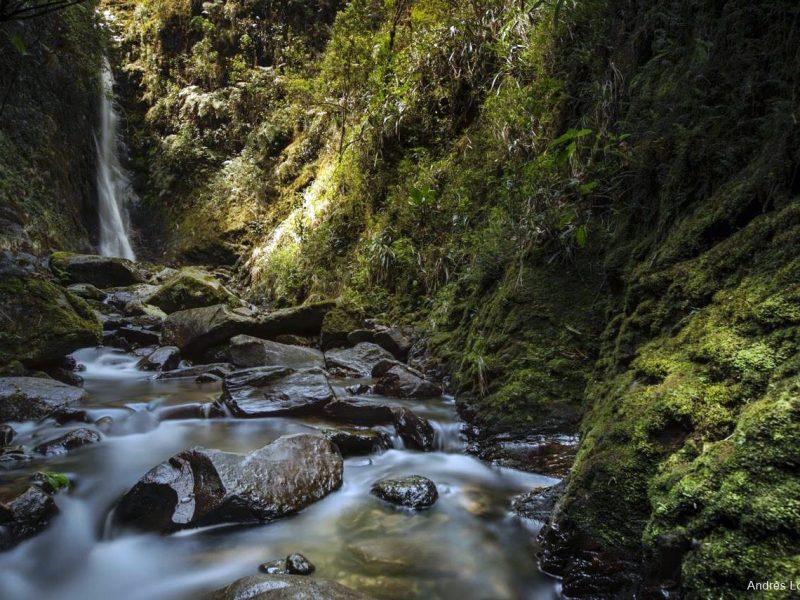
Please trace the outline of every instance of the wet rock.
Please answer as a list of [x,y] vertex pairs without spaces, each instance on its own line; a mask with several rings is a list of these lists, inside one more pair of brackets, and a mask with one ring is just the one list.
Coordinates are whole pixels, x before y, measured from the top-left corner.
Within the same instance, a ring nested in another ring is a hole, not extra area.
[[117,336],[125,340],[131,344],[144,345],[157,345],[160,341],[160,335],[156,332],[144,328],[130,325],[121,328],[116,331]]
[[367,342],[362,342],[351,348],[329,350],[325,354],[326,363],[329,370],[340,374],[361,377],[370,377],[374,367],[382,360],[393,360],[393,356],[389,352],[377,345]]
[[151,294],[158,289],[158,286],[147,284],[137,284],[132,286],[122,287],[117,287],[105,290],[107,294],[106,303],[116,309],[126,314],[134,315],[126,311],[126,307],[131,306],[132,311],[135,303],[140,303],[143,305]]
[[166,319],[167,314],[159,308],[145,303],[139,299],[133,300],[124,305],[123,310],[124,315],[133,316],[146,316],[158,318],[160,320]]
[[0,448],[0,463],[16,463],[18,462],[31,460],[35,457],[29,454],[28,454],[22,446],[8,446]]
[[69,432],[61,437],[45,442],[34,447],[34,452],[49,456],[65,454],[70,451],[84,446],[100,442],[102,438],[99,433],[91,429],[85,428],[79,428]]
[[0,447],[5,447],[11,444],[13,440],[16,433],[14,429],[10,426],[5,424],[0,424]]
[[158,421],[195,419],[205,419],[210,417],[214,412],[211,402],[206,403],[192,403],[162,407],[155,411]]
[[481,459],[500,466],[559,477],[563,477],[567,475],[574,461],[578,445],[577,436],[561,435],[536,435],[519,438],[506,434],[501,434],[487,438],[473,436],[468,451],[477,455]]
[[253,335],[264,338],[273,339],[278,336],[285,335],[312,336],[319,335],[322,327],[323,320],[328,312],[336,305],[334,301],[322,301],[320,302],[274,311],[258,319],[258,326]]
[[43,277],[15,275],[0,276],[0,317],[2,321],[2,342],[0,346],[0,366],[17,360],[28,368],[59,364],[66,355],[80,348],[99,344],[101,337],[101,325],[95,314],[83,300]]
[[366,384],[360,383],[346,387],[347,392],[353,395],[364,395],[372,393],[372,387]]
[[210,596],[208,600],[369,600],[369,597],[345,587],[335,582],[303,576],[285,574],[287,575],[260,575],[245,577],[215,592]]
[[224,379],[222,401],[234,416],[247,418],[272,416],[303,415],[318,413],[333,399],[333,394],[324,371],[320,369],[307,369],[297,370],[286,367],[256,367],[230,373]]
[[369,399],[349,398],[345,399],[336,399],[325,406],[324,415],[331,420],[353,424],[376,425],[392,423],[394,419],[394,413],[392,407]]
[[537,487],[530,491],[512,498],[511,505],[513,512],[525,518],[546,522],[552,513],[558,500],[563,494],[566,488],[566,482],[561,482],[554,485]]
[[393,416],[396,430],[406,447],[427,452],[434,450],[435,436],[434,429],[428,421],[418,416],[412,410],[405,408],[395,408]]
[[127,340],[116,334],[116,332],[104,331],[102,337],[102,345],[106,347],[114,348],[126,351],[130,351],[132,348],[132,344]]
[[315,349],[299,346],[288,345],[245,335],[240,335],[232,338],[230,342],[230,354],[232,362],[237,366],[241,368],[264,366],[282,366],[296,369],[309,368],[325,368],[325,362],[322,352]]
[[408,358],[409,351],[412,345],[411,341],[397,328],[388,328],[386,329],[377,331],[374,336],[374,342],[388,351],[397,359],[404,362]]
[[196,357],[201,355],[203,351],[226,342],[231,338],[240,334],[252,333],[257,327],[257,319],[237,314],[223,304],[212,306],[192,309],[171,313],[164,324],[163,339],[165,344],[177,346],[185,356]]
[[177,347],[171,346],[164,346],[157,349],[145,357],[142,358],[137,365],[138,368],[148,371],[170,371],[176,369],[181,362],[180,351]]
[[171,277],[163,286],[147,298],[146,302],[159,308],[168,314],[179,311],[222,304],[234,307],[240,304],[240,300],[212,275],[196,268],[189,267],[182,269]]
[[68,286],[67,290],[77,296],[85,300],[93,300],[101,302],[105,300],[108,295],[93,285],[85,283],[79,283]]
[[195,382],[199,384],[217,383],[221,383],[223,380],[223,378],[217,375],[210,373],[203,373],[195,378]]
[[57,507],[51,495],[47,493],[39,486],[32,485],[24,492],[7,503],[0,504],[0,551],[7,550],[22,541],[42,531],[59,512]]
[[144,276],[132,261],[122,258],[88,255],[73,254],[64,252],[57,252],[50,256],[50,268],[56,276],[71,284],[80,283],[88,283],[102,289],[136,284],[144,281]]
[[0,379],[0,422],[40,420],[69,408],[87,398],[87,394],[83,389],[65,384],[51,379],[47,379],[31,377],[8,377]]
[[212,375],[219,378],[223,378],[228,374],[234,371],[235,367],[229,363],[215,363],[181,368],[174,370],[161,372],[155,378],[159,380],[165,379],[188,378],[197,378],[207,375]]
[[416,509],[428,508],[438,500],[438,491],[433,481],[421,476],[416,475],[397,479],[383,479],[372,485],[371,493],[385,501],[398,505]]
[[167,532],[188,528],[222,523],[270,521],[299,511],[341,486],[343,466],[342,458],[336,446],[320,435],[300,434],[282,437],[267,446],[246,455],[196,448],[184,451],[152,469],[122,498],[115,515],[119,523],[146,530]]
[[286,557],[285,563],[286,565],[286,570],[289,574],[300,575],[311,575],[315,570],[315,566],[304,556],[298,553],[294,553]]
[[276,559],[259,565],[259,569],[262,573],[275,575],[278,574],[287,574],[286,565],[286,559]]
[[421,377],[404,365],[398,364],[385,371],[373,388],[376,394],[405,398],[431,398],[441,396],[441,387]]
[[390,437],[386,432],[378,430],[359,428],[351,428],[349,429],[342,429],[328,430],[324,431],[325,437],[338,446],[343,457],[360,456],[372,454],[392,447],[392,442]]

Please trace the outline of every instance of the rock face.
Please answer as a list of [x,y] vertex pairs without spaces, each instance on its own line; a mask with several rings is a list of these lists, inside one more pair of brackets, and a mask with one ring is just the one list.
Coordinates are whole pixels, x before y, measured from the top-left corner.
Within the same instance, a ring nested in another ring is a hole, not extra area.
[[243,368],[263,366],[284,366],[296,369],[317,367],[318,368],[325,368],[325,361],[322,352],[312,348],[279,343],[245,335],[239,335],[230,340],[230,355],[233,363],[238,367]]
[[404,365],[398,364],[386,370],[375,385],[374,391],[378,394],[403,398],[431,398],[441,396],[441,388],[433,383],[421,377]]
[[89,255],[72,254],[63,252],[57,252],[50,257],[50,266],[55,275],[70,284],[83,283],[91,284],[99,288],[121,287],[143,282],[144,278],[134,263],[126,259],[120,258]]
[[287,575],[260,575],[245,577],[215,592],[210,596],[208,600],[369,600],[369,597],[349,589],[335,582],[311,578],[306,576],[285,574]]
[[151,531],[169,532],[187,528],[222,523],[270,521],[301,510],[341,486],[343,466],[342,458],[337,448],[322,436],[300,434],[282,437],[268,445],[247,455],[197,448],[184,451],[152,469],[122,498],[115,515],[119,523]]
[[235,417],[257,417],[298,415],[318,413],[333,399],[333,394],[324,371],[320,369],[310,369],[296,370],[286,367],[257,367],[232,373],[224,379],[222,401]]
[[36,446],[34,452],[50,456],[63,454],[83,446],[93,444],[101,441],[101,437],[99,433],[91,429],[83,428],[78,428],[56,439],[51,440]]
[[394,421],[397,432],[407,447],[424,451],[430,451],[434,449],[435,437],[435,433],[433,428],[427,420],[421,418],[409,409],[405,408],[399,408],[394,410]]
[[372,485],[371,493],[385,501],[398,505],[416,509],[428,508],[438,500],[438,492],[434,482],[422,476],[415,475],[399,479],[383,479]]
[[221,304],[232,306],[240,305],[240,301],[215,278],[210,274],[195,268],[184,268],[172,277],[157,291],[147,299],[146,303],[157,307],[169,314],[178,311]]
[[367,377],[371,376],[374,367],[382,360],[394,360],[392,355],[386,350],[375,344],[367,342],[362,342],[351,348],[329,350],[325,354],[326,363],[328,368],[333,371],[352,376]]
[[87,395],[83,389],[49,379],[29,377],[9,377],[0,379],[0,422],[38,420],[68,410],[74,405],[85,399]]
[[0,551],[7,550],[23,540],[34,535],[44,529],[50,521],[59,511],[52,497],[39,486],[33,485],[7,504],[0,504]]
[[180,363],[180,350],[174,346],[166,346],[158,348],[150,354],[142,358],[137,365],[141,370],[156,371],[170,371],[176,369]]
[[60,363],[67,354],[79,348],[98,344],[101,339],[101,327],[100,323],[85,301],[46,279],[36,276],[11,275],[0,276],[0,365],[17,360],[30,367]]

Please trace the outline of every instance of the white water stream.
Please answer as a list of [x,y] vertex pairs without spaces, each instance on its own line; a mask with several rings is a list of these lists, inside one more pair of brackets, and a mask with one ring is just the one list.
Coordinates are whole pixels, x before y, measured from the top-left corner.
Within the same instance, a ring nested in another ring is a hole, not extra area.
[[129,222],[128,207],[135,197],[129,178],[120,161],[120,154],[119,115],[113,101],[114,78],[109,62],[104,57],[101,72],[102,87],[100,101],[100,112],[101,118],[99,136],[96,140],[97,152],[97,182],[100,234],[99,250],[102,255],[120,257],[134,260],[135,256],[129,237]]

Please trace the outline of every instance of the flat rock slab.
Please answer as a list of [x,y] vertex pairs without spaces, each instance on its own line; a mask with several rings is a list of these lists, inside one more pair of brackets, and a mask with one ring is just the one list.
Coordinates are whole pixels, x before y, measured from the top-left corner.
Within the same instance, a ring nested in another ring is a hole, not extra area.
[[282,366],[296,369],[311,368],[325,368],[325,360],[322,352],[316,349],[300,346],[285,344],[245,335],[237,335],[230,340],[230,354],[232,361],[237,367],[244,368],[264,366]]
[[330,350],[325,353],[325,358],[328,369],[341,374],[362,377],[370,377],[375,366],[383,360],[394,360],[393,356],[386,350],[375,344],[368,342],[362,342],[351,348],[347,348]]
[[334,396],[324,371],[320,369],[307,369],[297,370],[286,367],[256,367],[233,372],[226,376],[223,385],[222,402],[234,416],[248,418],[295,415],[303,415],[321,413],[325,406],[333,400]]
[[438,492],[434,482],[422,476],[415,475],[397,479],[382,479],[373,484],[371,493],[385,501],[398,505],[416,509],[428,508],[438,500]]
[[0,422],[19,421],[37,421],[65,410],[74,405],[86,399],[88,395],[83,389],[65,384],[51,379],[28,377],[8,377],[0,379]]
[[123,497],[115,513],[116,522],[144,530],[166,532],[201,526],[226,523],[266,522],[297,512],[340,487],[342,483],[343,460],[336,446],[321,435],[298,434],[283,437],[256,451],[243,455],[195,447],[180,453],[152,469]]
[[197,378],[203,376],[213,376],[221,378],[234,371],[235,367],[229,363],[211,363],[213,364],[200,365],[162,372],[155,378],[161,380],[172,379]]
[[57,252],[52,255],[50,261],[51,270],[58,276],[66,279],[70,284],[81,283],[91,284],[101,289],[136,284],[144,281],[143,275],[132,261],[122,258],[109,257],[93,255],[86,255]]
[[334,582],[300,575],[290,575],[258,575],[242,578],[210,595],[208,600],[370,600],[369,597]]

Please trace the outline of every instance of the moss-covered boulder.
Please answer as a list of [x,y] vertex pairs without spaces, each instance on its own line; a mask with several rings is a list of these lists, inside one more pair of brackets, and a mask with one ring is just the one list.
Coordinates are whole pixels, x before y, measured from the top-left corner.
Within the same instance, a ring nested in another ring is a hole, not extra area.
[[91,284],[99,288],[121,287],[144,282],[144,276],[132,261],[122,258],[77,254],[65,252],[56,252],[50,256],[50,267],[54,275],[65,284],[73,284],[82,283]]
[[224,304],[232,307],[240,305],[241,301],[227,289],[222,283],[209,273],[193,268],[184,268],[172,277],[157,291],[148,298],[146,303],[156,306],[168,314],[182,310]]
[[323,350],[326,350],[339,347],[345,347],[353,345],[348,342],[348,334],[358,330],[363,329],[363,323],[361,318],[355,311],[342,307],[335,307],[326,313],[321,328],[321,343]]
[[79,348],[94,345],[100,342],[102,330],[101,324],[84,300],[46,279],[37,276],[7,275],[0,280],[0,318],[3,322],[0,332],[0,365],[17,360],[29,367],[59,363],[69,353]]

